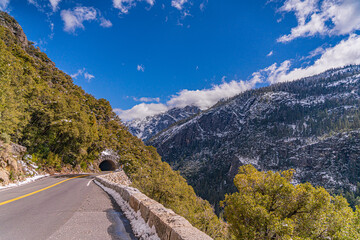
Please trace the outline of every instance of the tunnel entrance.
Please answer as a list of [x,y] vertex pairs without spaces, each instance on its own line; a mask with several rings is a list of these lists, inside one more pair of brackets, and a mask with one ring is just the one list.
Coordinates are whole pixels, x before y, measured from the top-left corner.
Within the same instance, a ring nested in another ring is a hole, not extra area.
[[109,160],[105,160],[101,162],[99,166],[99,167],[101,171],[112,171],[116,170],[116,166],[114,162]]

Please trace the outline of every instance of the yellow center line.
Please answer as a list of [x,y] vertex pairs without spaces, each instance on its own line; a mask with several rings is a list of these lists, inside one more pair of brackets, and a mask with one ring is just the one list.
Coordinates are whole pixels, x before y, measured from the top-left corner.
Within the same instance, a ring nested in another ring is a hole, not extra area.
[[7,204],[11,202],[13,202],[17,200],[22,199],[35,194],[43,191],[53,187],[70,180],[73,179],[83,177],[90,176],[88,175],[81,175],[83,176],[78,176],[74,177],[64,180],[52,185],[41,189],[30,193],[19,197],[15,198],[2,202],[0,202],[0,206],[3,205]]

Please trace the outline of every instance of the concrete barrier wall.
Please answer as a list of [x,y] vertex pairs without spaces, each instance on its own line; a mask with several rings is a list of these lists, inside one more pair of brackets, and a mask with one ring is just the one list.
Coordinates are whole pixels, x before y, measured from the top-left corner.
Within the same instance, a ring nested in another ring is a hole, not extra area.
[[142,217],[150,227],[155,227],[157,234],[161,240],[211,240],[212,238],[191,225],[186,219],[178,215],[171,210],[166,208],[161,204],[151,199],[142,193],[137,189],[128,186],[115,183],[106,179],[106,175],[102,176],[97,176],[96,180],[106,187],[113,189],[128,203],[135,212],[140,211]]

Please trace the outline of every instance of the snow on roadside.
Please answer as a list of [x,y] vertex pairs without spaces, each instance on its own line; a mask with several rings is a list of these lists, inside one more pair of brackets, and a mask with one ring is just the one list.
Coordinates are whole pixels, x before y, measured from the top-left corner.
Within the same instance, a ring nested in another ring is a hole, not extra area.
[[18,160],[18,164],[19,162],[22,166],[23,171],[24,170],[26,174],[28,174],[32,176],[38,175],[37,169],[39,169],[39,167],[28,159],[29,158],[25,158],[26,162],[22,160]]
[[23,181],[15,183],[12,183],[4,186],[0,186],[0,190],[14,187],[26,184],[37,180],[44,177],[49,176],[49,174],[44,174],[46,175],[38,175],[31,177],[27,178]]
[[141,216],[141,215],[140,211],[136,212],[132,209],[128,203],[114,190],[110,188],[106,187],[99,182],[95,180],[93,181],[99,186],[106,192],[112,196],[120,207],[123,212],[128,220],[129,220],[133,231],[136,237],[137,237],[142,240],[160,240],[160,239],[157,235],[154,227],[150,228],[148,225]]

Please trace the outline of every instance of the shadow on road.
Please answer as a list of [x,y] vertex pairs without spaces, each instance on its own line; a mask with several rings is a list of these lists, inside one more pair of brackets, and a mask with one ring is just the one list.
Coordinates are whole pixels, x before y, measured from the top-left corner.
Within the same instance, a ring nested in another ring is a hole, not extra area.
[[55,175],[51,177],[56,178],[72,178],[80,176],[84,176],[81,178],[90,179],[94,178],[94,176],[93,175],[85,174],[65,174],[63,175]]

